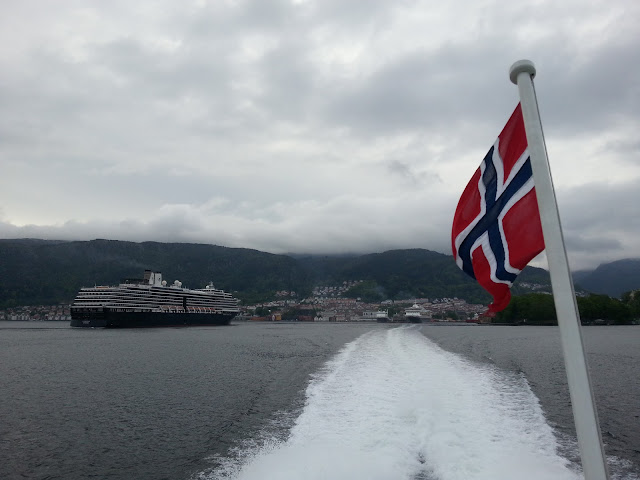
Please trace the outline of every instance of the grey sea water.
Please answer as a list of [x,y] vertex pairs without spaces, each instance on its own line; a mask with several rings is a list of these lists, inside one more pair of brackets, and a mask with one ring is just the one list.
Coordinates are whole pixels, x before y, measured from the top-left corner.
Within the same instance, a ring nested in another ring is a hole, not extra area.
[[[503,369],[523,373],[540,401],[547,419],[557,432],[575,439],[575,430],[561,347],[558,327],[534,327],[482,326],[474,329],[454,328],[423,328],[423,332],[445,349],[479,361],[492,363]],[[638,367],[640,359],[640,326],[590,326],[582,328],[583,336],[605,449],[607,454],[631,461],[635,465],[628,470],[639,472],[640,460],[640,371]],[[575,461],[577,457],[577,450],[572,457]]]
[[[67,324],[3,322],[0,327],[0,479],[201,479],[235,478],[222,467],[245,454],[265,439],[265,430],[275,442],[285,440],[293,423],[309,402],[304,393],[312,379],[347,345],[367,333],[366,349],[357,352],[364,367],[385,352],[374,343],[393,327],[379,324],[306,324],[238,323],[231,326],[128,330],[71,329]],[[480,365],[487,364],[511,374],[523,376],[540,402],[545,418],[563,444],[561,453],[575,462],[575,437],[556,327],[424,326],[412,328],[448,351]],[[604,438],[616,478],[634,479],[640,470],[640,374],[637,369],[640,358],[640,327],[591,327],[584,330]],[[386,394],[384,384],[372,391],[370,378],[361,400]],[[358,378],[346,379],[352,395],[359,390]],[[430,367],[422,364],[415,366],[416,372]],[[333,392],[338,406],[341,392]],[[411,369],[411,362],[397,368]],[[341,415],[355,415],[353,410]],[[391,368],[392,375],[402,376]],[[393,381],[380,378],[380,383]]]
[[292,408],[304,399],[301,394],[313,372],[343,345],[373,327],[353,325],[312,325],[240,324],[223,327],[159,328],[124,330],[72,329],[65,323],[27,323],[3,322],[0,329],[0,479],[11,479],[185,479],[210,465],[208,458],[215,454],[223,454],[238,440],[251,435],[278,410]]

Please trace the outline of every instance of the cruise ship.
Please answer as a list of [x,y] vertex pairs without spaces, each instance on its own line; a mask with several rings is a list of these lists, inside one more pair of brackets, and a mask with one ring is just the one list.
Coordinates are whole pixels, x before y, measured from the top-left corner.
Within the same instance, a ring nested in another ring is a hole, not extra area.
[[177,281],[168,286],[161,273],[146,270],[143,279],[125,279],[117,286],[100,286],[81,288],[71,307],[71,327],[94,327],[117,328],[199,325],[228,325],[233,317],[239,314],[238,301],[231,294],[215,288],[211,284],[202,289],[191,289],[183,288],[181,282]]

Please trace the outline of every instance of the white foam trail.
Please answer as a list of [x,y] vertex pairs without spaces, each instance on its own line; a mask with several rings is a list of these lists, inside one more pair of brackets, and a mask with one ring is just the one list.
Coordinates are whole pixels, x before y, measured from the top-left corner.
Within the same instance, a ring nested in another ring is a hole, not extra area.
[[513,480],[565,479],[574,480],[582,477],[570,469],[569,462],[557,454],[557,443],[551,428],[546,422],[537,399],[522,376],[501,371],[489,365],[479,365],[445,351],[423,336],[415,326],[367,333],[348,345],[313,378],[306,392],[306,405],[292,428],[288,440],[261,447],[239,466],[215,470],[210,478],[233,478],[239,480],[362,479]]

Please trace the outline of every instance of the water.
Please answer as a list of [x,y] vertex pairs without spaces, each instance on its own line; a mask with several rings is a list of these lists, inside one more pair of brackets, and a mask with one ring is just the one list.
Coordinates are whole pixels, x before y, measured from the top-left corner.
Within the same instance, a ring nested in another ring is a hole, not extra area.
[[[575,432],[560,343],[558,327],[483,327],[468,330],[460,327],[440,328],[423,327],[423,331],[443,348],[480,362],[493,364],[504,370],[522,373],[540,401],[547,421],[561,441],[560,449],[563,455],[574,461],[578,460],[579,453],[575,444]],[[582,329],[605,448],[614,478],[637,478],[640,462],[640,373],[637,368],[640,357],[640,329],[634,326],[586,327]]]
[[[61,479],[176,479],[191,480],[242,479],[518,479],[579,479],[574,432],[555,327],[451,327],[419,326],[399,328],[376,324],[240,324],[227,327],[202,327],[175,329],[105,330],[70,329],[66,324],[0,322],[0,478]],[[609,461],[616,478],[638,479],[640,394],[639,375],[634,369],[639,359],[640,327],[593,327],[585,332]]]

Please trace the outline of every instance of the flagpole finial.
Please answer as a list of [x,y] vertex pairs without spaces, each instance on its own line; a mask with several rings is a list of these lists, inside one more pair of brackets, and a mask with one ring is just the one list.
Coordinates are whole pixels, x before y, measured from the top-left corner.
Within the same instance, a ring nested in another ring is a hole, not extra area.
[[532,78],[535,76],[536,72],[535,66],[532,61],[524,59],[516,62],[511,66],[509,71],[510,79],[513,83],[517,85],[517,78],[520,73],[526,73],[530,74]]

